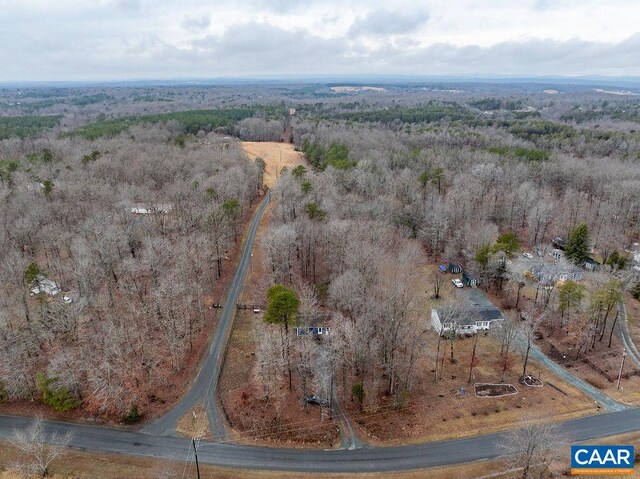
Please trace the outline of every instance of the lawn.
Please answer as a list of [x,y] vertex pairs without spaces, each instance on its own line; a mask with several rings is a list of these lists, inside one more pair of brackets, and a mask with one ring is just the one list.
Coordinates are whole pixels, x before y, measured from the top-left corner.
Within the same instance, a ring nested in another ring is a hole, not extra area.
[[[590,398],[551,373],[542,366],[529,360],[528,373],[541,378],[544,384],[542,388],[527,387],[519,383],[522,367],[522,357],[519,351],[514,356],[514,365],[506,372],[505,383],[514,385],[519,393],[497,398],[476,397],[473,391],[473,383],[500,383],[502,370],[497,362],[500,350],[500,342],[493,334],[479,335],[476,353],[478,362],[470,383],[470,362],[474,338],[456,339],[454,343],[455,364],[450,362],[450,343],[442,341],[438,368],[442,367],[441,380],[433,382],[437,345],[437,334],[429,330],[419,370],[421,376],[415,380],[416,387],[410,392],[406,405],[400,409],[393,408],[389,399],[382,396],[382,405],[379,410],[361,414],[357,404],[346,400],[348,413],[363,439],[373,444],[393,444],[414,443],[470,436],[509,429],[517,424],[524,413],[530,413],[544,420],[564,420],[598,412]],[[431,308],[445,305],[460,299],[462,291],[453,286],[451,278],[460,276],[440,273],[436,266],[426,263],[418,266],[421,273],[416,285],[416,308],[425,313],[417,320],[421,323],[416,329],[428,326]],[[434,299],[432,285],[435,274],[444,277],[440,300]]]

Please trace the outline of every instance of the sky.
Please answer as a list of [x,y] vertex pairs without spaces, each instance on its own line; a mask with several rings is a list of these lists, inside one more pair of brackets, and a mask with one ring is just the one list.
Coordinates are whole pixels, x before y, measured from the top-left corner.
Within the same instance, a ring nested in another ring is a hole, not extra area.
[[492,76],[534,77],[539,76],[640,76],[640,0],[305,0],[0,0],[0,82],[27,81],[91,81],[236,77],[265,78],[323,75]]

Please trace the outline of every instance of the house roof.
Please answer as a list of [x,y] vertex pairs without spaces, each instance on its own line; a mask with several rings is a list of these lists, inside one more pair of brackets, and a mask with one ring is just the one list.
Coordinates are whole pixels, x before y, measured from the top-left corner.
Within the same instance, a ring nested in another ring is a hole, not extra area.
[[549,275],[556,276],[562,274],[573,274],[582,272],[581,268],[580,268],[573,264],[568,262],[561,264],[556,264],[540,263],[535,265],[531,268],[531,272],[535,275]]
[[441,322],[444,323],[454,322],[458,325],[474,325],[478,321],[492,321],[504,319],[500,310],[494,306],[488,306],[474,305],[462,309],[453,307],[443,307],[436,310]]
[[60,291],[60,287],[56,282],[45,277],[40,275],[35,280],[32,285],[31,292],[34,294],[38,294],[43,293],[48,295],[53,296],[57,295]]
[[133,204],[130,208],[131,213],[139,214],[168,213],[172,211],[173,205],[169,203],[165,204],[153,204],[149,205],[145,204]]

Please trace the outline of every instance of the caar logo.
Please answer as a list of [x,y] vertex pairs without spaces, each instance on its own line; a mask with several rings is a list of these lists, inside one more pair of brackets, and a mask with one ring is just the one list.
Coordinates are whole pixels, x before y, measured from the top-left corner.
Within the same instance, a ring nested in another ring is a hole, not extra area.
[[612,475],[633,474],[634,460],[634,446],[588,446],[571,446],[571,475],[584,474],[603,474]]

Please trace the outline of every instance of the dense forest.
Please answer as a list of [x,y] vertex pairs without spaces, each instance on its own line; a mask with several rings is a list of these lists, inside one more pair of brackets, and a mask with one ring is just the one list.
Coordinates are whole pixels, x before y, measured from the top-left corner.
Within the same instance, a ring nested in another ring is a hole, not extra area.
[[[412,309],[412,267],[425,252],[435,261],[460,261],[487,286],[500,284],[517,273],[505,270],[497,257],[481,263],[477,253],[507,231],[515,234],[523,246],[545,252],[550,250],[553,237],[567,238],[571,230],[583,223],[588,224],[593,248],[599,252],[602,263],[619,264],[608,261],[612,252],[617,259],[638,238],[640,214],[640,163],[635,159],[640,151],[635,134],[607,137],[548,122],[529,121],[505,128],[494,125],[454,125],[448,122],[434,125],[363,123],[299,120],[294,127],[294,139],[314,168],[293,170],[282,178],[276,190],[279,224],[271,229],[264,242],[274,283],[311,286],[320,296],[303,304],[310,304],[333,308],[345,316],[331,323],[339,332],[329,342],[333,355],[318,355],[331,363],[344,380],[342,395],[357,391],[374,411],[382,391],[400,401],[411,388],[420,355],[433,354],[422,347],[426,332],[416,329],[416,316],[425,315]],[[638,275],[627,261],[627,275]],[[307,352],[298,356],[308,362]],[[632,279],[624,284],[638,284]]]
[[[639,283],[632,261],[618,262],[640,235],[640,120],[635,97],[615,97],[584,87],[566,87],[562,94],[543,93],[548,86],[462,86],[388,86],[383,92],[335,93],[327,86],[165,87],[31,90],[2,90],[0,97],[0,239],[2,297],[0,301],[0,397],[13,401],[43,396],[59,411],[81,405],[92,412],[120,417],[143,405],[180,370],[207,318],[206,296],[220,276],[244,213],[253,206],[261,185],[261,168],[245,158],[234,139],[277,142],[289,124],[295,147],[303,152],[310,166],[283,171],[273,193],[276,208],[272,224],[261,239],[270,274],[263,290],[276,284],[295,289],[300,302],[297,324],[311,324],[329,314],[335,334],[323,343],[284,344],[282,334],[268,329],[258,338],[256,375],[266,397],[278,397],[279,384],[297,370],[305,395],[310,391],[332,398],[336,387],[375,410],[383,393],[399,403],[408,397],[415,381],[426,329],[416,327],[413,265],[422,260],[462,262],[488,286],[498,287],[510,279],[503,264],[477,254],[508,232],[529,249],[547,251],[554,237],[567,238],[578,225],[588,224],[590,245],[607,271],[622,275],[631,290]],[[54,297],[46,292],[51,286],[65,292]]]
[[5,140],[0,147],[3,160],[0,219],[2,232],[0,276],[3,290],[0,312],[0,384],[5,400],[32,399],[38,392],[46,395],[55,410],[67,410],[80,405],[95,413],[123,416],[134,406],[142,407],[172,382],[171,376],[181,370],[205,322],[212,291],[237,236],[239,222],[259,192],[261,172],[234,145],[205,135],[182,142],[175,141],[186,133],[180,124],[130,126],[128,134],[93,141],[72,137]]

